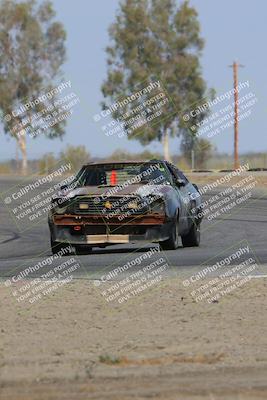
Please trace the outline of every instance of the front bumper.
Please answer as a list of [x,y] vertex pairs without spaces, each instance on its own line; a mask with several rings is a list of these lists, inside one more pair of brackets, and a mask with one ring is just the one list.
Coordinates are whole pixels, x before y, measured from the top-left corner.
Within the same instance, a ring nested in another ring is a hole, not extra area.
[[96,216],[54,215],[49,222],[49,224],[52,240],[55,242],[61,242],[80,245],[88,245],[92,246],[117,244],[132,243],[143,241],[144,242],[160,242],[168,239],[170,234],[171,221],[166,220],[165,215],[153,213],[155,214],[149,214],[137,216],[122,223],[115,218],[105,221],[102,217]]

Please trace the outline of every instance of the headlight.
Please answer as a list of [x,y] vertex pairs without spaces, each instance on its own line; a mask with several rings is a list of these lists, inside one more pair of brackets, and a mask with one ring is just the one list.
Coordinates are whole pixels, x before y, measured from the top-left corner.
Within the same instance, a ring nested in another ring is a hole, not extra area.
[[127,205],[128,208],[130,209],[134,209],[134,210],[138,209],[138,205],[137,201],[130,201]]
[[89,208],[89,204],[87,203],[79,203],[79,209],[84,210],[88,210]]

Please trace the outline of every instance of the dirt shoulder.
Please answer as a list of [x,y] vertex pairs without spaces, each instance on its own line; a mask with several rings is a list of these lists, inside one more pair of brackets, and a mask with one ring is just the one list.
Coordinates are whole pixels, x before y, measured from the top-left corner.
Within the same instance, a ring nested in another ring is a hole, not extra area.
[[[232,178],[227,182],[225,179],[225,177],[232,173],[228,172],[222,173],[215,173],[217,172],[211,173],[186,173],[187,178],[192,182],[197,184],[201,186],[206,186],[204,185],[215,183],[219,183],[217,187],[225,186],[229,186],[234,185],[241,181],[247,177],[252,177],[251,181],[256,183],[254,188],[263,190],[267,188],[267,172],[254,172],[246,171],[248,172],[243,172],[239,175],[230,177]],[[220,185],[220,179],[222,183]]]
[[266,305],[267,278],[253,279],[244,286],[225,296],[217,303],[195,302],[187,289],[183,287],[180,279],[172,278],[155,290],[151,290],[127,304],[112,306],[103,302],[98,290],[91,281],[79,280],[67,284],[32,306],[17,303],[8,288],[1,286],[0,293],[1,315],[2,319],[0,349],[1,392],[0,399],[24,400],[61,399],[145,399],[149,398],[162,399],[265,399],[267,395],[266,376],[267,372]]

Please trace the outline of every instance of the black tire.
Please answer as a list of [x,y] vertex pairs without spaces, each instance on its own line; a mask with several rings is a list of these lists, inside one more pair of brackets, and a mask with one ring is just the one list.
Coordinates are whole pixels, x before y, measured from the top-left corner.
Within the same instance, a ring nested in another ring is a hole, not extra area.
[[[67,248],[70,245],[66,243],[54,242],[51,237],[50,241],[51,245],[51,250],[53,255],[57,254],[60,251]],[[63,255],[67,255],[66,256],[70,254],[69,252]]]
[[77,255],[83,255],[90,254],[92,251],[92,247],[85,245],[76,245],[74,246],[76,254]]
[[169,239],[166,240],[159,243],[160,247],[164,250],[174,250],[178,248],[179,242],[179,225],[178,216],[173,223],[171,229],[171,233]]
[[200,245],[200,225],[193,222],[192,226],[191,226],[190,230],[187,235],[185,235],[181,236],[183,247],[196,247]]

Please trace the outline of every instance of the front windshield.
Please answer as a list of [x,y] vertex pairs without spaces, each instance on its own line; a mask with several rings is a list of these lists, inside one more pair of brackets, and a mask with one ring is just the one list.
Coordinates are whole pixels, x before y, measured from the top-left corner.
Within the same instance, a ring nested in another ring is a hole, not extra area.
[[146,163],[116,163],[93,165],[89,165],[84,167],[76,177],[77,186],[112,186],[121,185],[126,183],[133,184],[144,183],[155,184],[169,184],[169,175],[163,163]]

